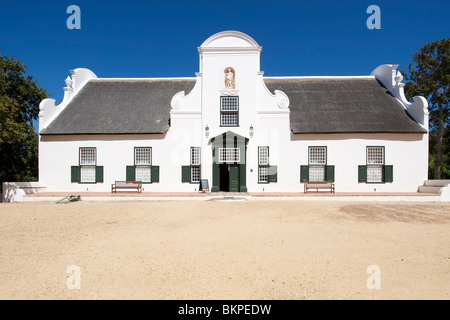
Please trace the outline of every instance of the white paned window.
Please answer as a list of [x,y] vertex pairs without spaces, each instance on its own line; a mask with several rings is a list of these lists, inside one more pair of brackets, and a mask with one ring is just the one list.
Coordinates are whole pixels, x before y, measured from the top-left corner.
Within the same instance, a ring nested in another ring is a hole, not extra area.
[[80,172],[80,182],[85,183],[96,183],[96,148],[79,148],[79,154],[80,160],[79,158]]
[[238,111],[238,97],[221,97],[221,111]]
[[258,176],[259,182],[266,183],[268,182],[269,172],[269,167],[267,166],[260,166],[259,168],[259,172]]
[[309,147],[309,181],[324,181],[326,177],[325,171],[327,159],[327,151],[326,147]]
[[191,165],[195,166],[200,165],[200,147],[192,147],[191,150]]
[[150,166],[152,162],[152,151],[151,147],[139,147],[135,148],[135,164],[136,166],[141,165],[145,165]]
[[198,166],[192,166],[191,169],[191,182],[200,182],[200,167]]
[[149,166],[136,166],[135,169],[135,177],[136,181],[140,181],[150,183],[151,181],[151,167]]
[[269,148],[267,147],[259,147],[259,165],[269,165]]
[[326,165],[326,147],[310,147],[309,150],[309,164],[312,165]]
[[96,168],[94,164],[94,166],[90,166],[82,165],[80,169],[80,182],[87,183],[95,183],[96,181]]
[[240,162],[240,148],[219,148],[219,162],[222,163],[231,163]]
[[383,180],[383,166],[381,165],[368,165],[367,168],[367,182],[373,182],[371,183],[378,182],[382,182]]
[[384,163],[384,147],[367,147],[367,165],[383,165]]
[[325,166],[309,166],[309,180],[312,181],[324,181],[325,179]]
[[222,113],[221,116],[221,126],[237,126],[238,124],[238,113],[236,112],[229,112],[225,113]]
[[220,118],[220,125],[223,126],[237,126],[239,125],[238,121],[239,117],[238,118],[239,108],[239,97],[233,96],[229,97],[227,96],[225,97],[221,97],[220,100],[220,109],[221,113]]
[[383,175],[384,155],[384,147],[367,147],[367,182],[383,182]]
[[96,164],[96,149],[94,148],[80,148],[80,162],[79,160],[80,166],[87,165],[91,165],[95,166]]
[[135,181],[141,181],[144,183],[151,183],[151,176],[152,154],[152,147],[135,147],[134,150],[135,172]]

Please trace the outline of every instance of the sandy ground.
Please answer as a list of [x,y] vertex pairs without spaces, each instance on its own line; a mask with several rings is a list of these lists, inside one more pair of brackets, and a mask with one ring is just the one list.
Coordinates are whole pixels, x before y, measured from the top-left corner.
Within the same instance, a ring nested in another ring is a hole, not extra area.
[[[67,204],[41,203],[24,203],[0,204],[0,299],[450,299],[450,204],[436,203],[409,203],[289,201],[250,201],[117,202],[111,203],[81,201]],[[79,274],[67,268],[73,265],[79,267]],[[81,289],[70,289],[71,285],[77,285],[77,274]],[[368,289],[372,285],[380,284],[380,288]]]

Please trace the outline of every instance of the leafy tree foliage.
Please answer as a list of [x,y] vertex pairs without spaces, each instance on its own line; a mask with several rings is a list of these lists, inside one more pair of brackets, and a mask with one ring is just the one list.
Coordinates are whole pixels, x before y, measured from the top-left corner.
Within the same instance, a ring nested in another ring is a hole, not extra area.
[[37,180],[38,172],[38,136],[33,125],[33,121],[37,120],[39,111],[39,104],[41,100],[47,97],[46,91],[38,85],[32,76],[26,74],[26,67],[20,60],[16,60],[15,57],[8,57],[0,54],[0,168],[0,182],[9,181],[30,181]]
[[405,79],[409,80],[405,87],[405,95],[410,98],[417,95],[423,96],[428,100],[430,115],[430,159],[434,162],[431,167],[434,172],[433,177],[435,179],[445,178],[450,169],[450,167],[445,167],[448,163],[448,147],[446,148],[444,144],[444,133],[450,121],[449,111],[450,65],[450,38],[430,42],[421,48],[413,55],[412,63],[409,66],[409,74],[405,74]]

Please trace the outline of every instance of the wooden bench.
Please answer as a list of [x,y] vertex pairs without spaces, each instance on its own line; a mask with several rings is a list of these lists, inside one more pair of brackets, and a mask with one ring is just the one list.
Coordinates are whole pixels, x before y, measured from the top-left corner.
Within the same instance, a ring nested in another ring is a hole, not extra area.
[[332,194],[333,192],[334,194],[335,190],[334,182],[330,181],[304,181],[304,193],[307,193],[308,189],[316,189],[317,193],[319,190],[320,189],[329,189]]
[[115,183],[111,185],[111,192],[114,193],[112,192],[116,193],[117,191],[117,189],[137,189],[138,193],[141,193],[142,191],[142,181],[115,181]]

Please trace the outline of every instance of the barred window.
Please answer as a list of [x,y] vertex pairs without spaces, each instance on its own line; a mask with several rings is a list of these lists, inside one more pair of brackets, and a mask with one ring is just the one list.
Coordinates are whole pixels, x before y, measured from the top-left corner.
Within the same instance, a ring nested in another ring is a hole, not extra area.
[[240,148],[219,148],[219,162],[222,163],[231,163],[240,162]]
[[152,161],[152,151],[151,147],[138,147],[136,148],[135,149],[135,165],[151,165]]
[[200,165],[200,147],[192,147],[191,150],[191,165]]
[[96,148],[80,148],[80,158],[79,162],[80,166],[85,165],[91,165],[95,166],[96,164]]
[[326,165],[326,147],[310,147],[309,150],[309,164],[312,165]]
[[269,147],[259,147],[258,152],[259,150],[259,165],[268,165],[269,163]]
[[191,182],[200,182],[200,166],[192,166],[191,169]]
[[384,163],[384,147],[367,147],[367,164],[370,165],[383,165]]

